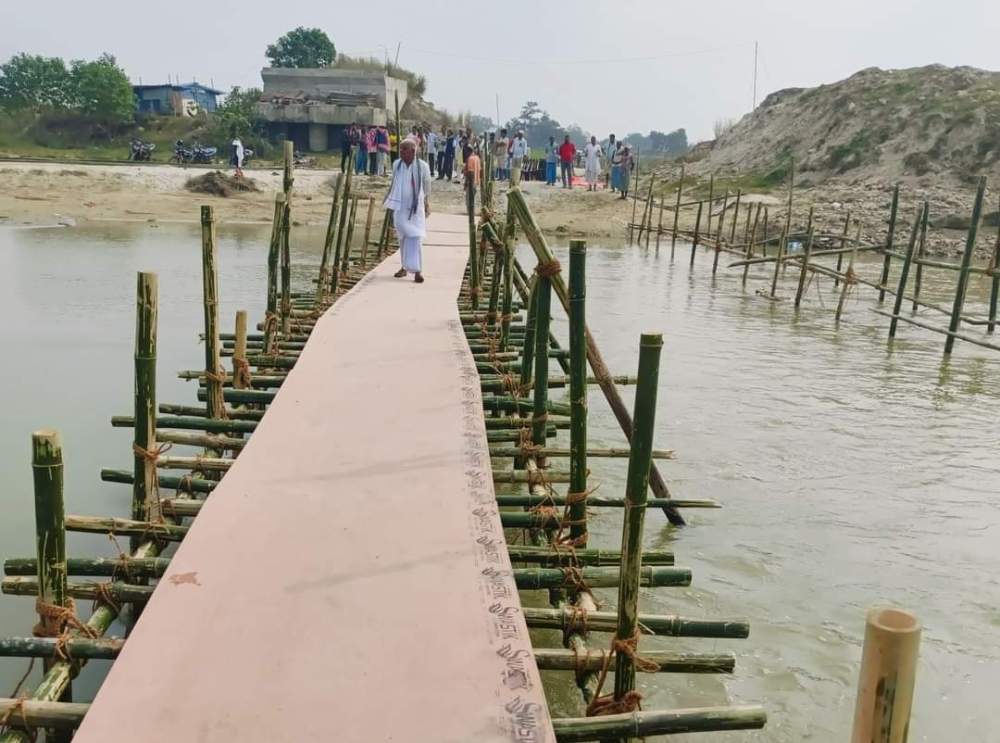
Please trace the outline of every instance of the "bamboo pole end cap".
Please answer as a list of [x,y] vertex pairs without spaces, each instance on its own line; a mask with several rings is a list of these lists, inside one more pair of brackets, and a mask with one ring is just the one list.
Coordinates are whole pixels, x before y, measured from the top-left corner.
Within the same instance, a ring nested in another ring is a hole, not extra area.
[[919,619],[911,613],[900,608],[870,608],[866,620],[868,624],[879,631],[896,634],[909,634],[920,632],[921,626]]
[[662,333],[642,333],[640,340],[640,347],[651,347],[660,348],[663,344],[663,337]]

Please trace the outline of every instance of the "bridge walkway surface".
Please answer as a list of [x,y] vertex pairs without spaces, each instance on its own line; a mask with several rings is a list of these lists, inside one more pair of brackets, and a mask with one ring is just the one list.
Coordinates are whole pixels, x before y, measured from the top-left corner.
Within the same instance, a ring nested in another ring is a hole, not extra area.
[[391,277],[400,264],[394,255],[375,268],[320,319],[301,356],[241,455],[212,493],[174,557],[75,737],[76,743],[211,741],[466,742],[555,740],[508,559],[493,490],[478,376],[459,321],[456,303],[468,257],[467,217],[433,214],[424,248],[425,284]]

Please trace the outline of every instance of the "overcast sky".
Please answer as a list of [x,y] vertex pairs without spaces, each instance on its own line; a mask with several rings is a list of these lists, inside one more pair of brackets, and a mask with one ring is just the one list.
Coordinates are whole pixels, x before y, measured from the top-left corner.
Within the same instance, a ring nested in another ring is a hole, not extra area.
[[229,86],[259,86],[265,46],[287,30],[300,25],[325,29],[340,52],[381,56],[401,43],[400,63],[428,76],[427,99],[453,112],[469,110],[494,117],[499,94],[501,118],[509,119],[526,100],[536,100],[555,118],[600,134],[686,128],[692,141],[709,137],[716,119],[741,116],[751,109],[754,41],[760,42],[758,98],[780,88],[833,82],[867,66],[894,68],[938,63],[1000,69],[1000,5],[982,0],[923,1],[883,0],[820,2],[805,0],[714,1],[681,4],[667,0],[513,0],[493,3],[396,0],[343,1],[173,0],[151,12],[148,3],[115,1],[47,0],[38,6],[12,0],[0,0],[0,58],[20,51],[69,58],[91,58],[105,51],[113,53],[135,82],[165,82],[168,75]]

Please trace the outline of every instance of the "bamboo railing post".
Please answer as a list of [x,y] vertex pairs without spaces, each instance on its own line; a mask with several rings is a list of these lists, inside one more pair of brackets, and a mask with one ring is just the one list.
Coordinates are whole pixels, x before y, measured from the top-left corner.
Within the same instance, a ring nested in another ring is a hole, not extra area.
[[[548,336],[550,327],[552,283],[551,278],[538,274],[535,289],[535,326],[534,339],[535,343],[534,356],[535,356],[533,390],[532,442],[535,446],[544,446],[546,441],[549,363],[548,356]],[[545,467],[544,457],[535,457],[539,467]]]
[[671,249],[671,258],[673,260],[678,228],[679,215],[685,172],[685,166],[682,162],[681,168],[677,192],[672,230]]
[[381,259],[384,254],[388,252],[390,235],[390,224],[392,216],[391,210],[385,208],[382,226],[379,239],[378,248],[376,254],[376,259]]
[[986,186],[986,177],[981,175],[973,208],[972,219],[968,230],[966,244],[958,273],[955,296],[952,313],[949,325],[949,334],[946,338],[945,355],[949,355],[952,351],[955,340],[954,334],[958,332],[968,284],[970,267],[982,211],[982,204]]
[[[493,257],[493,265],[490,277],[490,290],[487,317],[487,324],[493,334],[496,332],[498,308],[500,300],[501,280],[503,279],[504,263],[504,248],[499,249],[494,248],[491,250]],[[485,243],[483,247],[485,253]]]
[[235,339],[232,359],[233,371],[233,386],[237,389],[247,389],[249,385],[247,381],[249,366],[247,359],[247,310],[240,310],[236,312],[235,323]]
[[[43,429],[32,434],[32,463],[35,515],[38,576],[38,606],[51,605],[59,607],[71,607],[67,590],[67,571],[65,539],[64,492],[64,475],[61,439],[57,430]],[[62,623],[56,624],[57,620],[40,612],[40,626],[45,636],[58,636],[63,630]]]
[[921,632],[920,622],[912,614],[897,609],[872,609],[867,615],[851,743],[907,743]]
[[652,217],[654,205],[653,194],[655,178],[651,171],[647,198],[647,202],[645,214],[647,215],[644,220],[646,228],[645,248],[649,247],[650,234],[652,222]]
[[665,199],[661,197],[658,213],[658,217],[656,239],[656,250],[659,251],[663,226],[663,215],[665,203]]
[[[729,194],[729,190],[727,189],[724,196],[722,209],[720,213],[719,219],[715,235],[716,247],[720,244],[723,239],[723,232],[728,204]],[[709,225],[711,225],[711,207],[709,213]]]
[[[633,188],[633,209],[629,229],[629,244],[633,244],[633,233],[635,222],[638,199],[638,180],[639,176],[638,157],[635,160],[635,184]],[[629,176],[627,173],[623,175],[628,180]],[[627,187],[627,180],[625,182]]]
[[[751,202],[747,210],[746,220],[744,228],[743,241],[745,245],[750,239],[750,235],[751,221],[755,211]],[[760,206],[758,201],[758,211]]]
[[[987,333],[992,334],[995,329],[998,305],[998,299],[1000,299],[1000,275],[994,274],[992,277],[990,294]],[[1000,220],[998,220],[998,229],[993,252],[988,268],[992,272],[996,272],[1000,266]]]
[[367,258],[374,213],[375,205],[375,201],[374,197],[369,197],[364,234],[364,239],[362,247],[361,266],[364,267],[367,265]]
[[349,218],[343,251],[341,258],[340,275],[346,277],[349,271],[350,265],[350,261],[356,221],[357,210],[360,199],[358,196],[352,196],[351,201]]
[[926,245],[926,240],[929,218],[929,202],[925,200],[922,224],[918,250],[917,255],[918,260],[916,268],[913,298],[912,312],[917,313],[919,306],[919,299],[922,282],[923,267],[920,261],[924,258]]
[[[641,338],[634,415],[634,422],[626,488],[627,506],[625,510],[621,552],[622,559],[618,601],[618,627],[615,638],[616,645],[627,644],[635,648],[638,635],[638,604],[642,547],[642,537],[650,472],[652,468],[652,451],[662,334],[643,334]],[[633,654],[616,651],[615,682],[614,696],[617,701],[635,688],[635,667]]]
[[762,257],[767,257],[767,251],[768,227],[769,210],[766,205],[764,208],[764,215],[762,231],[761,253]]
[[[845,250],[850,223],[850,211],[848,211],[846,215],[842,236],[840,240],[840,247],[841,251]],[[837,276],[834,277],[834,290],[839,286],[839,275],[842,269],[842,264],[844,253],[840,252],[837,256],[836,270]]]
[[854,282],[853,278],[854,274],[853,270],[861,235],[861,227],[859,222],[857,228],[857,232],[855,241],[851,252],[846,273],[846,277],[839,297],[835,317],[835,324],[839,326],[840,321],[847,294]]
[[889,333],[888,338],[891,343],[895,335],[898,323],[898,315],[900,314],[903,301],[910,267],[914,254],[919,228],[923,218],[923,209],[918,213],[914,222],[901,270],[893,310],[893,316],[890,320]]
[[280,250],[280,277],[281,283],[280,296],[281,334],[286,337],[290,332],[291,326],[291,311],[292,313],[290,282],[290,233],[291,225],[290,200],[286,194],[282,224]]
[[325,298],[327,286],[329,282],[329,268],[333,243],[336,233],[341,193],[346,175],[342,172],[337,175],[327,228],[325,235],[318,281],[317,285],[316,304],[321,304]]
[[798,310],[805,289],[807,277],[812,251],[814,235],[811,225],[808,231],[807,240],[803,257],[794,303],[794,307]]
[[892,251],[898,210],[899,192],[899,183],[894,188],[891,204],[888,230],[882,274],[879,283],[879,303],[884,302],[885,292],[891,267]]
[[216,230],[213,207],[206,205],[201,207],[203,287],[205,363],[208,417],[214,419],[224,418],[223,384],[224,372],[220,361],[218,319],[218,286],[217,263]]
[[513,304],[514,242],[516,234],[516,220],[508,205],[507,220],[504,225],[503,234],[504,251],[503,286],[503,300],[501,316],[501,330],[500,351],[506,351],[509,345],[511,326]]
[[738,189],[735,203],[730,235],[730,244],[735,243],[735,236],[738,223],[739,212],[742,194],[741,189]]
[[[758,222],[762,207],[762,203],[758,202],[753,221],[752,227],[746,240],[746,247],[745,258],[748,260],[753,257],[753,248],[757,232]],[[745,288],[748,276],[749,264],[745,264],[743,268],[742,284]],[[749,218],[749,210],[748,212],[748,220]]]
[[[349,200],[352,194],[352,184],[354,168],[350,167],[347,173],[342,196],[334,254],[330,293],[331,297],[335,297],[339,284],[340,265],[344,239],[347,223]],[[356,155],[352,146],[350,153],[351,163]]]
[[695,262],[696,252],[699,240],[699,232],[701,223],[701,219],[703,207],[703,202],[699,201],[692,243],[690,262],[690,266],[693,267]]
[[[134,353],[134,414],[135,418],[134,439],[134,476],[131,513],[134,520],[158,521],[160,517],[157,478],[156,454],[157,450],[156,429],[156,382],[158,287],[157,275],[153,273],[139,273],[137,277],[136,316],[136,327]],[[130,548],[135,551],[140,541],[133,537]]]
[[710,174],[709,192],[707,204],[708,214],[706,233],[709,238],[711,238],[711,223],[712,221],[711,216],[714,200],[714,174]]
[[785,233],[786,237],[791,234],[791,225],[794,191],[795,169],[794,157],[790,160],[789,183],[789,187],[787,207],[785,223]]
[[265,353],[272,353],[277,330],[278,318],[278,268],[284,216],[285,196],[283,192],[275,195],[274,213],[267,263],[267,291],[264,330],[265,339],[264,344]]
[[570,242],[569,297],[570,400],[571,412],[570,435],[570,491],[576,497],[569,509],[570,537],[575,547],[585,548],[587,541],[587,508],[584,494],[587,490],[587,410],[586,305],[585,265],[586,261],[586,242],[581,240],[574,240]]
[[[600,387],[622,431],[630,441],[633,434],[633,422],[627,408],[622,400],[614,381],[591,333],[586,328],[585,333],[588,360]],[[530,245],[541,263],[547,263],[553,260],[552,254],[519,189],[513,189],[508,194],[508,199]],[[649,475],[655,497],[666,499],[671,497],[669,490],[658,469],[654,465]],[[560,274],[556,274],[552,279],[552,286],[565,311],[568,311],[569,304],[566,286]],[[665,507],[663,511],[673,525],[684,525],[685,521],[678,511],[672,507]]]
[[527,388],[532,379],[533,373],[533,365],[536,342],[536,334],[538,283],[537,277],[530,282],[530,287],[525,325],[525,329],[522,350],[520,377],[520,384],[522,388]]
[[473,310],[478,310],[479,304],[480,282],[480,270],[477,234],[475,218],[475,206],[474,195],[471,190],[466,190],[466,201],[468,222],[469,244],[469,279],[471,306]]
[[287,139],[283,141],[283,190],[287,201],[290,201],[291,194],[294,182],[294,142]]
[[783,231],[779,240],[778,251],[776,258],[770,294],[771,299],[775,297],[779,274],[780,273],[784,255],[787,247],[787,238],[788,234],[787,229]]

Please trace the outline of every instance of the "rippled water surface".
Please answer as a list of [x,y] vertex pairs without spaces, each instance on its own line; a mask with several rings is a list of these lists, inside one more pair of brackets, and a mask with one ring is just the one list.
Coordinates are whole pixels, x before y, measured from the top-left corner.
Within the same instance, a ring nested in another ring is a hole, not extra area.
[[[646,709],[760,701],[769,712],[766,730],[699,736],[698,741],[838,741],[848,737],[865,611],[871,605],[892,604],[914,610],[925,624],[911,741],[991,741],[1000,716],[992,702],[1000,682],[1000,534],[997,404],[1000,354],[959,342],[951,361],[942,363],[943,336],[902,324],[893,350],[885,346],[887,319],[871,313],[871,291],[849,301],[843,324],[835,329],[830,309],[837,303],[829,279],[811,287],[801,311],[754,295],[771,283],[767,269],[754,269],[745,290],[735,270],[711,278],[711,255],[699,253],[691,270],[686,246],[671,263],[668,250],[589,247],[588,309],[591,326],[614,373],[635,374],[639,332],[655,329],[665,334],[655,445],[677,450],[677,459],[660,464],[675,496],[719,499],[725,509],[687,512],[691,527],[675,531],[657,511],[647,515],[647,547],[675,549],[678,564],[694,569],[693,587],[643,590],[642,611],[717,618],[748,617],[752,626],[749,640],[646,639],[644,648],[736,652],[738,668],[733,676],[642,676]],[[195,389],[173,373],[201,366],[200,243],[196,226],[135,226],[0,231],[0,340],[6,362],[0,365],[0,509],[0,557],[34,553],[29,460],[29,432],[47,425],[63,431],[68,510],[75,513],[127,515],[130,488],[99,482],[100,466],[128,467],[130,432],[109,427],[109,417],[131,409],[135,271],[160,273],[160,400],[191,404]],[[221,322],[228,329],[237,308],[262,316],[266,232],[250,227],[220,230]],[[596,387],[589,398],[594,445],[621,445],[623,440]],[[30,599],[2,597],[0,623],[3,634],[27,634],[33,622]],[[315,267],[321,233],[300,231],[292,253],[302,285]],[[605,495],[623,493],[625,462],[592,460],[593,481]],[[617,547],[623,512],[611,509],[593,514],[594,546]],[[557,714],[579,715],[579,696],[567,683],[549,683],[549,696]],[[70,554],[114,554],[114,548],[99,536],[70,536]],[[952,277],[929,271],[924,283],[927,298],[949,305]],[[27,666],[21,660],[0,660],[0,693],[7,693]],[[77,686],[79,699],[92,694],[102,663],[92,663]],[[988,287],[974,279],[966,311],[981,314]],[[796,282],[791,269],[778,288],[790,300]],[[877,275],[875,264],[864,264],[865,275]],[[566,337],[561,313],[555,331]]]

